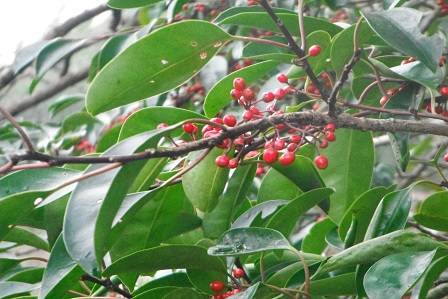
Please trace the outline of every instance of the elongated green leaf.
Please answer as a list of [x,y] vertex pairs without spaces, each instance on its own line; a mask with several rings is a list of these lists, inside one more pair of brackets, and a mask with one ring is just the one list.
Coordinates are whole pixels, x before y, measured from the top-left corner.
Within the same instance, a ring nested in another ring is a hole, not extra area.
[[238,167],[235,171],[227,184],[227,186],[214,209],[205,215],[203,223],[204,233],[206,237],[212,238],[216,238],[222,235],[225,231],[229,229],[234,216],[243,202],[255,176],[256,166],[255,164],[248,164],[250,165]]
[[[244,47],[242,56],[247,59],[258,60],[272,60],[280,62],[288,63],[292,63],[293,59],[296,58],[295,54],[291,50],[287,48],[283,48],[273,45],[250,42]],[[287,40],[283,37],[279,37],[275,36],[273,37],[267,37],[264,39],[275,41],[280,43],[287,44]]]
[[123,9],[141,7],[153,4],[161,1],[163,0],[109,0],[107,3],[108,6],[112,8],[119,9]]
[[414,216],[415,220],[422,225],[429,228],[442,231],[448,231],[448,214],[446,210],[446,204],[448,196],[448,190],[443,192],[438,192],[433,194],[427,198],[425,200],[419,207],[417,212]]
[[[227,181],[229,171],[228,168],[222,168],[217,166],[215,162],[216,158],[224,152],[220,149],[214,148],[203,160],[192,169],[183,175],[182,182],[185,192],[195,208],[205,212],[210,211],[216,204],[219,196],[223,191]],[[187,158],[189,161],[193,161],[204,152],[194,152]]]
[[[219,23],[223,20],[229,17],[230,17],[243,13],[253,12],[251,13],[257,12],[262,13],[266,11],[260,6],[235,6],[237,7],[232,7],[220,13],[214,20],[215,23]],[[275,7],[273,7],[274,12],[277,13],[293,13],[293,11],[286,9]]]
[[352,272],[351,273],[347,273],[328,278],[311,281],[310,288],[310,293],[315,296],[341,296],[356,295],[355,274],[356,273]]
[[436,251],[431,251],[429,252],[405,252],[392,255],[385,257],[374,264],[367,272],[364,278],[364,288],[369,298],[376,299],[381,299],[386,297],[392,299],[399,299],[412,287],[425,271],[430,264]]
[[[178,22],[155,31],[131,45],[108,64],[103,69],[94,79],[87,93],[86,106],[89,112],[96,114],[162,93],[178,86],[193,76],[214,56],[224,43],[232,39],[229,35],[213,24],[206,22],[190,20],[191,21]],[[163,48],[159,45],[170,45]]]
[[2,240],[3,241],[7,241],[30,246],[43,250],[48,251],[49,249],[47,242],[37,235],[29,231],[19,227],[13,227],[8,233]]
[[411,56],[415,57],[419,60],[434,72],[436,71],[442,51],[444,40],[439,36],[428,37],[420,33],[419,24],[423,16],[422,12],[409,8],[394,8],[389,10],[380,12],[365,12],[363,15],[372,29],[386,42],[395,49]]
[[303,239],[301,249],[305,252],[309,253],[320,254],[324,251],[327,246],[326,239],[326,235],[337,226],[328,218],[327,218],[315,223],[308,233]]
[[260,285],[260,282],[259,282],[255,284],[254,284],[245,290],[244,292],[238,293],[234,295],[229,297],[229,299],[251,299],[256,298],[256,293]]
[[[78,183],[69,200],[64,220],[64,240],[71,257],[81,265],[83,269],[90,273],[97,269],[100,261],[107,250],[108,234],[112,226],[113,221],[128,190],[141,169],[145,165],[146,161],[137,161],[109,171],[99,176],[90,177]],[[107,151],[103,155],[117,155],[138,152],[148,148],[155,147],[157,143],[171,128],[169,127],[163,130],[150,131],[127,139],[117,144]],[[93,165],[87,169],[86,173],[99,169],[104,165]]]
[[175,287],[191,287],[191,284],[186,273],[178,272],[174,273],[158,278],[154,279],[142,285],[136,290],[134,291],[132,295],[135,296],[147,291],[153,289],[170,286]]
[[269,221],[266,227],[276,230],[288,237],[293,231],[298,221],[302,215],[322,201],[327,199],[334,191],[333,189],[329,188],[319,188],[306,192],[279,209],[275,214]]
[[426,298],[429,291],[434,285],[434,283],[439,277],[448,267],[448,256],[443,256],[432,263],[427,270],[423,275],[413,290],[411,298],[414,299],[422,299]]
[[217,245],[213,246],[208,249],[208,254],[215,256],[228,256],[243,255],[266,251],[277,250],[287,250],[291,249],[291,246],[287,239],[279,232],[271,229],[255,227],[250,227],[248,228],[237,228],[229,230],[222,235],[218,241]]
[[[10,296],[15,295],[26,293],[27,293],[38,288],[40,286],[31,284],[19,282],[0,282],[0,298],[5,298]],[[13,297],[18,299],[18,296]]]
[[74,95],[72,96],[65,96],[58,99],[49,106],[48,110],[51,114],[52,118],[53,117],[59,113],[72,106],[84,100],[84,96],[82,95]]
[[[258,191],[257,198],[258,203],[265,202],[271,200],[279,200],[277,199],[289,200],[293,199],[300,195],[302,192],[293,182],[273,168],[271,168],[263,177],[261,184]],[[278,188],[278,186],[282,186],[282,188]]]
[[275,61],[270,60],[263,62],[257,63],[234,72],[228,75],[216,83],[209,92],[206,97],[203,108],[206,116],[213,117],[222,109],[228,105],[233,101],[230,92],[233,87],[232,83],[235,78],[240,77],[244,78],[247,84],[251,84],[267,75],[277,67],[279,63]]
[[374,149],[372,135],[367,132],[363,132],[346,129],[339,129],[336,133],[336,141],[331,144],[328,148],[321,152],[329,158],[329,166],[320,172],[327,186],[332,187],[336,190],[333,196],[332,195],[329,216],[335,222],[339,223],[346,211],[355,200],[359,196],[369,188],[371,183],[373,173],[374,161]]
[[318,271],[322,273],[330,272],[338,269],[357,265],[370,264],[377,261],[386,256],[402,252],[431,251],[439,247],[448,248],[443,243],[436,241],[425,235],[420,233],[416,233],[409,230],[399,230],[383,236],[363,242],[347,249],[329,258]]
[[263,202],[249,209],[239,216],[232,224],[232,228],[240,228],[247,227],[251,226],[252,222],[259,216],[263,219],[267,218],[275,212],[280,207],[287,204],[289,202],[286,200],[272,200]]
[[166,245],[136,252],[117,261],[108,267],[104,273],[105,275],[134,272],[143,273],[147,273],[159,270],[168,269],[203,269],[214,270],[220,272],[225,272],[226,270],[224,263],[220,258],[209,256],[206,249],[202,247],[190,245]]
[[68,254],[61,234],[61,236],[57,240],[51,252],[47,267],[45,270],[39,295],[39,299],[52,298],[62,298],[65,293],[78,281],[83,272],[79,266],[74,262]]

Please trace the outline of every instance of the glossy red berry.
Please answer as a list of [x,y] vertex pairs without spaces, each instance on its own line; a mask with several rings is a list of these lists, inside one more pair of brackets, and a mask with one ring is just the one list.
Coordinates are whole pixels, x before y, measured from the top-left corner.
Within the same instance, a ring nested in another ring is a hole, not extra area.
[[225,287],[225,284],[221,281],[212,281],[209,285],[210,288],[213,292],[218,293],[223,291]]
[[380,101],[379,102],[381,106],[385,106],[389,100],[390,99],[389,96],[386,95],[386,96],[381,97]]
[[236,89],[232,89],[230,93],[231,96],[234,100],[238,101],[243,95],[242,91]]
[[274,143],[274,149],[279,150],[281,150],[285,148],[286,144],[285,140],[281,139],[276,139]]
[[238,77],[240,78],[235,78],[233,81],[233,85],[234,89],[241,91],[242,91],[246,88],[246,84],[244,78],[242,78]]
[[284,166],[285,166],[289,165],[293,163],[295,159],[295,154],[292,152],[289,151],[285,153],[279,158],[279,163]]
[[253,119],[253,115],[254,116],[252,112],[248,110],[246,110],[243,114],[243,118],[245,121],[249,121]]
[[288,83],[288,79],[287,75],[283,74],[280,74],[277,76],[277,80],[281,83]]
[[263,95],[263,101],[267,103],[268,103],[274,100],[275,98],[275,96],[273,92],[265,92]]
[[223,119],[223,121],[226,126],[233,127],[237,124],[237,120],[235,116],[231,115],[225,115]]
[[297,143],[290,143],[289,145],[288,143],[287,150],[290,152],[295,152],[297,148]]
[[328,166],[328,159],[327,157],[323,155],[320,155],[315,157],[314,162],[317,168],[322,169],[326,169]]
[[230,169],[234,169],[238,167],[239,161],[238,163],[238,159],[232,159],[230,160],[229,161],[228,166]]
[[215,162],[218,167],[222,167],[223,168],[228,166],[229,164],[229,158],[225,155],[222,155],[218,156],[215,160]]
[[258,166],[256,170],[256,175],[259,176],[260,176],[265,173],[265,170],[263,166]]
[[271,164],[277,161],[278,155],[278,151],[274,149],[266,149],[263,154],[263,159],[267,164]]
[[326,131],[325,137],[326,135],[326,140],[330,142],[332,142],[336,140],[336,137],[334,133],[335,132],[329,131],[327,133]]
[[235,278],[240,278],[244,277],[245,273],[243,269],[239,268],[234,268],[236,269],[233,269],[232,273]]
[[220,125],[224,124],[224,122],[222,118],[216,117],[209,120],[215,123],[220,124],[222,124]]
[[294,143],[299,144],[301,142],[302,138],[300,135],[291,135],[289,139],[291,143]]
[[443,158],[445,162],[448,162],[448,153],[446,153]]
[[333,123],[328,123],[325,127],[326,130],[329,131],[334,132],[336,129],[336,125]]
[[448,95],[448,86],[441,86],[439,90],[440,94],[443,96],[447,97]]
[[198,127],[195,125],[191,123],[188,123],[188,122],[184,124],[183,125],[182,127],[185,133],[190,134],[196,133],[198,131]]
[[311,57],[317,56],[319,55],[321,51],[321,47],[318,45],[313,45],[309,48],[308,52],[309,56],[313,56]]
[[249,102],[254,100],[255,99],[255,95],[254,91],[250,88],[245,88],[243,91],[243,96],[245,100],[245,101]]
[[286,96],[286,92],[285,90],[281,88],[277,88],[274,92],[274,95],[277,100],[281,100],[282,99]]
[[319,144],[319,147],[322,148],[327,148],[328,146],[328,140],[324,138],[324,139],[321,140]]

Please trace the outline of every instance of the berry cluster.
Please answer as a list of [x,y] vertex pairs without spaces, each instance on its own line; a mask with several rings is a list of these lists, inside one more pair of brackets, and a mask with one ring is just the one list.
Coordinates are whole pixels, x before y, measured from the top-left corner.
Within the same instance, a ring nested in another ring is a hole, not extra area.
[[448,13],[448,2],[447,4],[446,0],[437,0],[437,5],[440,7],[441,15],[447,15]]
[[[241,289],[237,288],[233,288],[230,290],[227,289],[225,284],[221,281],[214,281],[209,284],[210,288],[215,295],[211,298],[216,299],[224,299],[234,295],[241,292]],[[244,270],[240,268],[234,268],[232,272],[232,276],[237,279],[239,279],[244,278],[245,274]]]
[[95,152],[96,149],[95,146],[86,139],[81,139],[78,144],[75,145],[75,150],[79,152],[82,152],[87,154]]
[[[331,123],[323,127],[310,126],[296,127],[286,123],[275,125],[275,130],[269,134],[264,134],[262,138],[258,138],[258,142],[254,147],[255,137],[249,133],[243,134],[234,139],[225,139],[218,147],[227,151],[216,158],[215,162],[218,167],[234,169],[238,167],[242,160],[259,156],[262,160],[257,167],[257,175],[262,175],[265,171],[264,166],[278,162],[280,165],[287,166],[292,164],[295,160],[295,154],[300,147],[306,144],[312,144],[319,148],[326,148],[329,143],[336,140],[335,125]],[[230,93],[231,97],[243,108],[242,119],[238,120],[235,115],[229,114],[219,117],[212,118],[210,123],[205,125],[199,133],[199,128],[196,124],[188,122],[183,125],[183,131],[195,141],[201,133],[203,138],[209,138],[219,134],[227,127],[233,127],[239,124],[268,116],[279,115],[285,113],[277,107],[277,103],[282,101],[287,95],[295,92],[295,88],[290,84],[287,75],[280,73],[277,77],[278,82],[285,85],[274,90],[265,92],[259,100],[254,89],[248,86],[244,78],[234,78],[233,87]],[[313,162],[320,170],[328,167],[328,159],[323,155],[318,155]],[[263,108],[257,107],[257,103],[265,103]]]
[[[441,115],[445,117],[448,117],[447,101],[448,95],[448,86],[440,86],[439,88],[439,92],[441,96],[436,99],[436,105],[434,109],[435,113]],[[427,101],[424,105],[424,109],[425,108],[427,112],[432,113],[432,107],[431,102]]]

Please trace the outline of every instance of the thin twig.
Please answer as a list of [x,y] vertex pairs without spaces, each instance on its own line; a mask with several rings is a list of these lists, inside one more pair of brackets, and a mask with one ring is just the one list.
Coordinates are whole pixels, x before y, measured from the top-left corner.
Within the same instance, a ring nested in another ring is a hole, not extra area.
[[81,278],[83,280],[92,282],[100,285],[112,291],[124,296],[124,297],[128,298],[132,298],[132,295],[127,291],[114,284],[111,280],[107,278],[105,279],[100,279],[95,277],[88,274],[84,274]]
[[11,114],[2,107],[0,107],[0,112],[4,117],[4,118],[8,120],[11,124],[17,131],[21,137],[22,140],[28,149],[29,152],[35,152],[34,147],[32,142],[30,138],[23,128],[22,127],[15,119]]

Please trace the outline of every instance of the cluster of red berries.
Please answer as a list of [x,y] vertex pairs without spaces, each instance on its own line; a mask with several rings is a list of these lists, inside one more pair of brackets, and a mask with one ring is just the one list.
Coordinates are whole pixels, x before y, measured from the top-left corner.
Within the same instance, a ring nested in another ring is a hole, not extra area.
[[95,152],[96,149],[95,146],[86,139],[81,139],[79,143],[75,145],[75,150],[79,152],[88,153],[86,154]]
[[443,15],[447,15],[448,13],[448,2],[447,4],[446,0],[437,0],[437,3],[440,8],[441,14]]
[[[441,115],[445,117],[448,117],[447,101],[446,98],[448,98],[448,86],[443,86],[439,87],[439,92],[442,98],[438,98],[436,103],[436,107],[434,109],[435,113]],[[429,101],[425,103],[424,107],[428,113],[432,113],[432,108],[431,101],[430,103]]]
[[[241,292],[241,289],[237,288],[233,288],[232,290],[227,290],[226,292],[226,285],[221,281],[214,281],[209,284],[210,288],[215,295],[211,298],[216,299],[224,299],[239,293]],[[245,272],[243,269],[239,268],[235,268],[232,272],[232,276],[237,279],[241,279],[245,276]]]
[[[248,87],[244,78],[235,78],[233,82],[233,88],[230,93],[231,97],[240,105],[244,108],[242,120],[238,121],[237,117],[231,114],[228,114],[222,117],[217,117],[210,119],[211,123],[205,125],[201,130],[202,138],[209,138],[218,135],[227,127],[233,127],[240,123],[246,122],[264,117],[270,115],[280,115],[284,113],[276,107],[277,101],[282,101],[286,95],[295,92],[294,87],[290,85],[287,75],[283,74],[279,74],[276,79],[281,83],[287,85],[284,87],[280,87],[272,91],[265,92],[261,99],[257,99],[257,93],[250,87]],[[308,131],[313,132],[312,137],[317,141],[320,148],[326,148],[328,143],[336,140],[335,132],[336,128],[334,124],[331,123],[322,128],[307,126],[304,128],[296,128],[290,125],[284,124],[277,124],[275,132],[272,136],[266,137],[262,149],[261,157],[263,162],[258,165],[257,172],[257,176],[265,173],[264,164],[270,165],[276,162],[284,166],[290,165],[296,160],[295,152],[303,145],[310,142],[305,138]],[[245,148],[253,143],[254,137],[247,133],[233,139],[226,139],[217,147],[226,149],[226,153],[217,157],[215,162],[218,167],[234,169],[237,168],[241,160],[258,156],[260,154],[257,150],[253,150],[246,153]],[[194,139],[198,138],[199,128],[195,123],[188,122],[182,125],[184,132],[190,135]],[[316,166],[320,169],[325,169],[328,165],[328,159],[322,155],[318,155],[314,161]],[[264,112],[255,105],[260,102],[264,102],[266,105]],[[238,153],[233,156],[230,152],[234,149]]]
[[244,59],[241,61],[239,61],[233,64],[230,68],[231,72],[239,70],[244,68],[253,64],[253,60],[249,59]]

